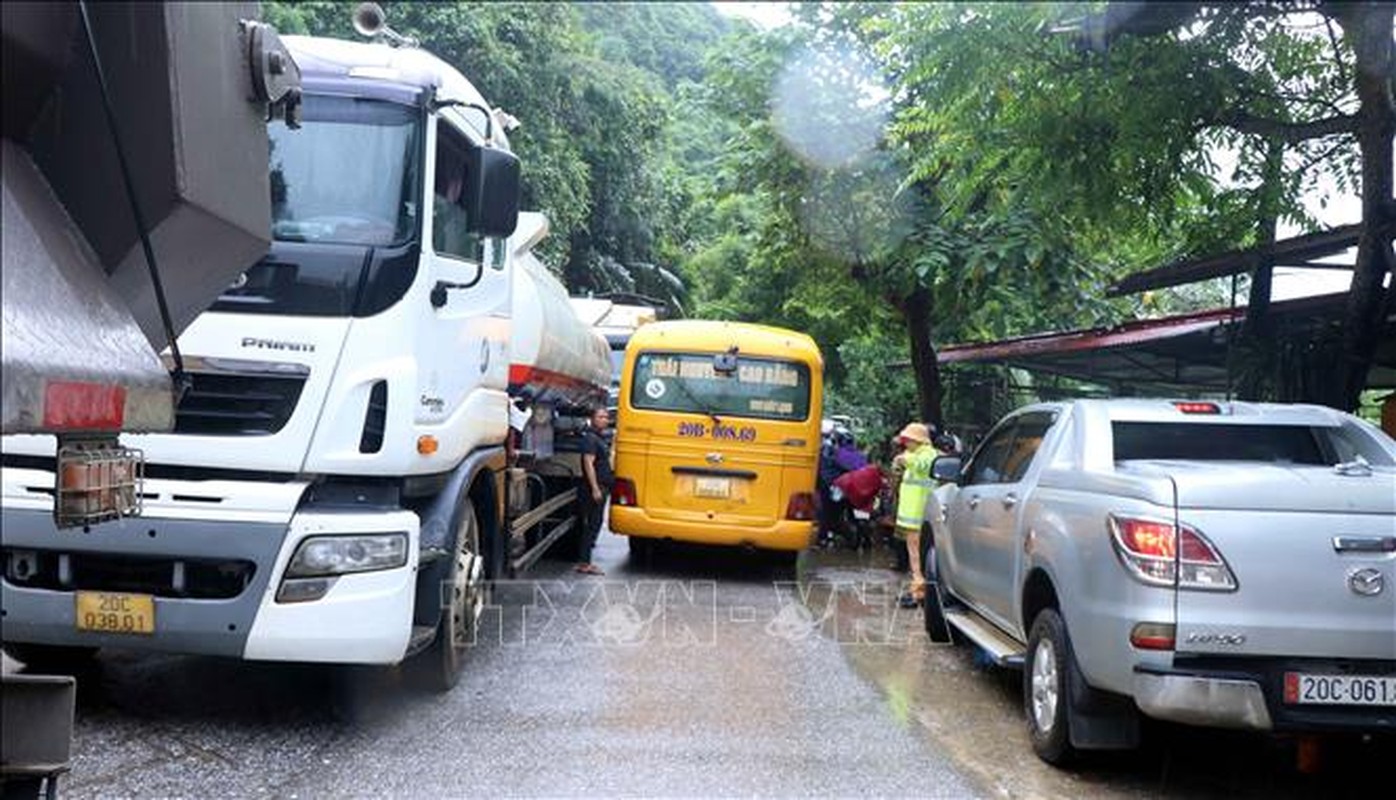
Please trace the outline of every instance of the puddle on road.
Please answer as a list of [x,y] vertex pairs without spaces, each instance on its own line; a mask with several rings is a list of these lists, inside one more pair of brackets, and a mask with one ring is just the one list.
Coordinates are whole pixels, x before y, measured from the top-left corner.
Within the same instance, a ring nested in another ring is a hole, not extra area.
[[[885,700],[888,715],[900,723],[920,729],[931,743],[992,794],[1003,797],[1063,798],[1236,797],[1278,798],[1345,795],[1359,796],[1360,787],[1389,783],[1390,775],[1378,769],[1396,753],[1377,754],[1377,746],[1353,742],[1350,749],[1335,748],[1327,769],[1322,776],[1303,776],[1294,770],[1293,741],[1244,733],[1162,725],[1147,725],[1144,746],[1136,752],[1091,754],[1073,771],[1055,769],[1038,760],[1030,748],[1022,712],[1021,673],[977,664],[972,646],[935,645],[925,635],[920,609],[900,610],[896,601],[905,577],[888,569],[884,552],[819,551],[810,554],[801,575],[803,598],[815,616],[828,615],[822,634],[838,641],[853,670],[876,687]],[[919,787],[932,795],[935,787]]]

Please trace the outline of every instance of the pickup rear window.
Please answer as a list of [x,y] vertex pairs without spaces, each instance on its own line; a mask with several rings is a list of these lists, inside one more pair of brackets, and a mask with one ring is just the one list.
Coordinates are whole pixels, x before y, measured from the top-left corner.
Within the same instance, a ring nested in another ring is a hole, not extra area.
[[1176,460],[1241,461],[1314,465],[1336,464],[1311,427],[1290,425],[1243,425],[1219,423],[1116,422],[1112,423],[1115,460]]

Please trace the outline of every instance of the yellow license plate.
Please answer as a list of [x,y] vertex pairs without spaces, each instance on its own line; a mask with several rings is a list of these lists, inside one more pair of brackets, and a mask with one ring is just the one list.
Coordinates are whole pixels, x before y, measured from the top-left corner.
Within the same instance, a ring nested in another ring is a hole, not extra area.
[[148,595],[102,592],[78,591],[76,595],[76,628],[80,630],[109,633],[153,635],[155,618],[153,597]]
[[697,477],[694,486],[694,496],[699,497],[725,499],[731,497],[731,479],[721,477]]

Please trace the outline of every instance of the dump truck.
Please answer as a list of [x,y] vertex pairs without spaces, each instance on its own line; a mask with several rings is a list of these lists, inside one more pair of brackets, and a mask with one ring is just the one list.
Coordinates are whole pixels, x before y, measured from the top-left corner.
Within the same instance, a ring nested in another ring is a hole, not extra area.
[[[4,434],[45,443],[36,486],[42,497],[50,551],[139,515],[143,494],[141,453],[119,442],[119,433],[170,431],[186,377],[176,348],[173,375],[159,354],[270,242],[270,192],[266,164],[268,116],[297,124],[300,74],[274,29],[255,21],[257,4],[21,3],[3,4],[3,170],[3,361],[0,365],[0,427]],[[7,796],[45,789],[53,796],[58,773],[65,771],[73,717],[74,678],[13,673],[7,663],[3,686],[5,727],[0,768]],[[15,554],[10,529],[1,532],[6,579],[28,575],[40,558],[33,550]],[[6,642],[6,649],[35,673],[54,652]]]

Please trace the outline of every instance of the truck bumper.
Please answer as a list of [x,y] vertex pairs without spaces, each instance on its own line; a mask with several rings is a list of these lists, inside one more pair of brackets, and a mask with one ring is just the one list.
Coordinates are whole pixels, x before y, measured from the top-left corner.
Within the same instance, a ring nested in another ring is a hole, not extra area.
[[[257,660],[379,664],[395,663],[403,659],[411,629],[418,542],[418,516],[408,511],[349,513],[296,513],[288,523],[269,521],[254,514],[238,521],[236,511],[221,511],[216,519],[165,518],[155,514],[93,526],[90,533],[57,532],[47,510],[5,508],[1,516],[4,576],[0,584],[4,642],[101,647],[226,656]],[[401,532],[408,534],[408,563],[398,568],[333,577],[328,591],[319,599],[293,603],[278,602],[276,596],[287,564],[299,544],[308,536]],[[77,628],[76,593],[87,590],[151,596],[154,610],[153,633],[143,634],[93,632]]]
[[813,521],[779,520],[767,526],[742,526],[700,521],[691,522],[653,517],[642,508],[611,505],[610,509],[609,526],[612,532],[622,535],[722,546],[747,546],[770,550],[787,551],[801,551],[810,545],[814,528]]

